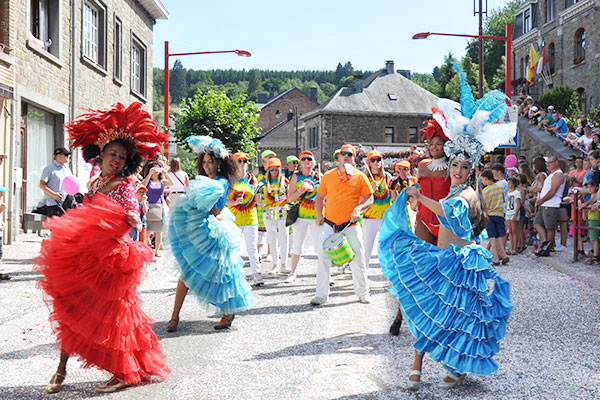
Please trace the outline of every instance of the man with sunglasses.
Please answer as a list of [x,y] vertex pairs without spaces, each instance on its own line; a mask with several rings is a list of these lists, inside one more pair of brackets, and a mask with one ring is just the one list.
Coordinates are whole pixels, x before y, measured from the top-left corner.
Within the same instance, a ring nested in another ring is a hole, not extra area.
[[309,302],[313,305],[320,305],[328,302],[330,277],[331,259],[328,253],[323,249],[323,243],[333,234],[342,230],[347,227],[344,232],[347,240],[355,255],[350,264],[354,286],[354,290],[361,303],[370,303],[370,296],[367,281],[367,268],[365,257],[362,233],[357,223],[363,211],[373,204],[373,190],[365,174],[354,167],[356,149],[351,144],[346,144],[341,147],[339,156],[340,166],[327,172],[323,177],[319,185],[315,202],[317,218],[316,222],[319,227],[319,244],[317,248],[318,262],[316,296]]
[[297,169],[300,162],[299,158],[293,155],[291,155],[286,158],[287,167],[284,171],[286,179],[291,179],[292,176]]

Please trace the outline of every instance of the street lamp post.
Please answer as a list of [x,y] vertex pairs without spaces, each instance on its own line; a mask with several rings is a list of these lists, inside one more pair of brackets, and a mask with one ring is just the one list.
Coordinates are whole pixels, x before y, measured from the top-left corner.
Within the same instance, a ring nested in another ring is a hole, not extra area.
[[511,95],[511,78],[512,50],[511,45],[512,27],[512,23],[506,23],[506,36],[502,37],[498,36],[476,35],[443,33],[425,32],[418,33],[413,36],[412,39],[425,39],[431,35],[465,37],[482,39],[503,40],[506,44],[506,51],[505,88],[505,92],[510,99]]
[[[164,120],[165,130],[168,131],[169,125],[169,57],[174,56],[196,55],[207,54],[234,53],[243,57],[250,57],[251,53],[247,51],[243,50],[210,51],[179,53],[169,53],[169,42],[165,40],[165,45],[164,84]],[[165,147],[164,154],[168,159],[168,142]]]
[[279,101],[284,102],[288,102],[292,107],[294,115],[295,136],[295,144],[296,156],[298,156],[299,152],[299,145],[298,124],[298,117],[297,106],[291,101],[287,99],[282,99]]

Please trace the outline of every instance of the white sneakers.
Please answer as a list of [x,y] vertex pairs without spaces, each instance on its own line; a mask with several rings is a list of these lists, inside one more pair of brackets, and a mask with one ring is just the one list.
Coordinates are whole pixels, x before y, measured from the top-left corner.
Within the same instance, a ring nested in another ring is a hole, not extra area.
[[567,247],[562,245],[563,244],[557,244],[554,249],[554,250],[558,252],[562,252],[567,250]]
[[311,305],[315,305],[316,306],[325,304],[328,302],[328,298],[326,297],[314,297],[310,302]]
[[296,278],[296,274],[294,273],[290,273],[286,278],[284,281],[284,283],[290,283],[294,282]]
[[257,274],[253,274],[253,285],[259,287],[264,285],[264,281],[262,275],[259,273],[255,273]]
[[363,304],[370,304],[371,302],[371,296],[368,294],[367,294],[363,296],[359,296],[359,302]]

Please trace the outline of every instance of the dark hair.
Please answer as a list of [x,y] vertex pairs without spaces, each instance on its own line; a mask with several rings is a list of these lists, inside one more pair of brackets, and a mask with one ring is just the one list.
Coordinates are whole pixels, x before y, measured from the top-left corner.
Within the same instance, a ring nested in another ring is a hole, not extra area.
[[537,174],[542,172],[547,173],[547,167],[545,159],[542,157],[536,157],[534,160],[533,167],[534,165],[534,170]]
[[592,175],[590,180],[589,185],[597,187],[600,185],[600,170],[595,168],[593,168],[592,171]]
[[182,164],[180,158],[176,157],[175,157],[171,159],[170,166],[170,171],[173,172],[177,172],[181,170],[182,168]]
[[488,169],[486,169],[481,173],[481,177],[486,178],[492,181],[492,182],[496,182],[496,180],[494,177],[492,170]]
[[520,180],[520,184],[525,185],[530,184],[530,182],[527,176],[527,175],[521,173],[517,175],[519,180]]
[[598,160],[600,160],[600,150],[596,150],[591,153],[591,155],[592,157]]
[[498,171],[504,174],[505,172],[505,168],[503,164],[498,163],[496,164],[495,164],[491,167],[492,171]]
[[142,158],[133,142],[129,140],[118,138],[106,144],[101,152],[100,148],[96,145],[89,145],[83,146],[83,159],[87,162],[95,158],[99,158],[104,149],[114,143],[119,143],[125,148],[127,156],[124,166],[120,173],[124,176],[127,177],[134,174],[142,161]]
[[523,162],[519,164],[519,168],[521,168],[522,172],[521,174],[524,174],[529,183],[530,182],[532,181],[534,177],[530,167],[528,163],[524,162]]
[[520,183],[520,179],[515,176],[513,176],[508,179],[509,183],[510,182],[515,186],[513,187],[518,187]]
[[583,156],[579,155],[574,159],[578,160],[582,160],[583,162]]
[[[481,192],[481,190],[476,190],[476,195],[472,204],[469,211],[469,215],[471,218],[472,233],[473,237],[478,236],[487,227],[488,221],[487,207],[485,201]],[[479,182],[477,181],[476,174],[472,173],[470,179],[470,185],[479,188]]]
[[202,165],[203,158],[206,154],[210,155],[212,159],[217,161],[218,165],[218,175],[222,176],[226,178],[231,182],[234,182],[236,179],[237,167],[236,163],[231,154],[229,154],[226,158],[222,159],[215,157],[213,153],[208,152],[198,153],[197,164],[197,170],[198,174],[204,176],[208,176]]

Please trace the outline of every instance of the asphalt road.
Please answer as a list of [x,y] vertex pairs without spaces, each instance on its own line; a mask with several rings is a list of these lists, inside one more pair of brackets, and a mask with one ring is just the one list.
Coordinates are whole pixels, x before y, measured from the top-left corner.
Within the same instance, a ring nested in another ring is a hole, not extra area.
[[48,312],[35,285],[38,275],[32,271],[31,259],[39,250],[39,238],[34,235],[21,235],[18,243],[6,247],[2,270],[11,273],[13,279],[0,285],[0,399],[84,399],[101,397],[120,399],[397,399],[473,398],[478,399],[600,399],[600,294],[597,284],[600,268],[570,263],[569,254],[557,253],[541,262],[531,255],[515,256],[508,265],[499,267],[499,272],[511,282],[514,309],[500,353],[496,356],[501,368],[491,376],[468,376],[464,386],[450,390],[439,389],[434,385],[445,376],[445,369],[429,359],[425,358],[422,388],[416,394],[405,388],[413,354],[411,333],[403,326],[399,337],[392,337],[386,332],[396,311],[396,301],[387,291],[387,284],[373,256],[369,273],[372,304],[360,304],[353,293],[351,274],[336,274],[329,304],[318,307],[308,305],[314,294],[316,258],[309,246],[299,265],[299,279],[293,284],[282,283],[283,277],[265,275],[267,285],[254,291],[260,303],[257,308],[236,317],[231,330],[224,332],[213,331],[219,317],[189,296],[183,307],[179,331],[168,334],[165,330],[172,308],[177,277],[169,259],[164,258],[149,267],[147,278],[140,287],[144,310],[156,320],[155,331],[161,340],[172,374],[166,382],[132,388],[115,394],[98,395],[93,388],[109,378],[107,373],[94,369],[82,369],[76,359],[70,360],[66,383],[61,393],[45,396],[44,388],[55,369],[59,354],[47,319]]

